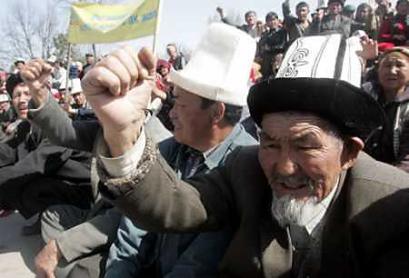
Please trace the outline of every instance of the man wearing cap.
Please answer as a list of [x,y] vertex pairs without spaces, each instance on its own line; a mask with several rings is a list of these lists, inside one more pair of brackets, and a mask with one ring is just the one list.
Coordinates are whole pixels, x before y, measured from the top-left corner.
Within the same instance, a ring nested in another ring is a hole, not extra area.
[[81,81],[78,77],[69,81],[71,85],[69,91],[70,95],[70,102],[72,99],[73,103],[72,104],[68,103],[64,103],[64,109],[68,112],[70,117],[74,120],[86,120],[95,119],[95,116],[91,108],[87,103],[86,99],[82,92]]
[[[170,75],[174,85],[175,104],[169,114],[171,120],[174,125],[174,137],[160,143],[159,148],[164,158],[181,179],[185,180],[204,173],[224,164],[227,156],[238,146],[254,145],[258,142],[246,132],[239,122],[247,91],[247,81],[255,51],[255,41],[243,33],[223,24],[214,24],[207,32],[186,67],[180,71],[171,71]],[[159,270],[158,277],[212,277],[217,275],[217,267],[231,238],[232,227],[228,225],[220,231],[198,234],[193,233],[185,234],[171,233],[157,235],[155,248],[148,249],[154,235],[149,234],[141,239],[137,236],[142,232],[128,219],[123,219],[117,234],[119,239],[111,248],[107,268],[106,277],[126,277],[126,273],[130,273],[142,275],[146,271],[141,271],[145,257],[154,257],[153,267]],[[213,92],[215,87],[220,91],[216,96]],[[215,69],[205,74],[204,69]],[[140,249],[150,250],[137,254]],[[228,44],[234,40],[236,44]],[[213,42],[209,46],[208,41]]]
[[321,33],[339,33],[343,35],[347,38],[351,35],[351,26],[352,20],[342,14],[344,4],[345,0],[328,0],[327,14],[321,19],[314,20],[310,27],[308,34],[311,35],[317,35]]
[[[255,51],[255,42],[248,36],[235,28],[222,24],[216,24],[207,37],[212,44],[207,44],[208,40],[203,40],[191,61],[184,70],[177,72],[172,69],[172,81],[178,86],[175,90],[176,102],[170,116],[175,126],[174,138],[161,143],[161,149],[182,178],[187,178],[198,173],[206,172],[224,162],[225,157],[238,145],[254,144],[255,140],[245,133],[241,126],[234,126],[241,114],[241,108],[245,103],[247,91],[247,83]],[[174,249],[164,249],[180,253],[160,267],[166,272],[183,273],[187,269],[214,274],[219,258],[224,254],[224,247],[230,239],[228,231],[211,235],[171,235],[160,242],[164,244],[176,244],[181,251]],[[94,224],[91,219],[62,233],[49,242],[37,257],[37,269],[39,275],[53,272],[58,262],[62,268],[65,262],[71,263],[80,258],[78,251],[86,249],[82,257],[86,256],[96,250],[94,243],[84,244],[86,248],[72,242],[78,239],[81,244],[95,232],[83,228]],[[48,102],[33,115],[32,120],[43,128],[44,132],[54,139],[61,135],[65,141],[83,148],[82,138],[88,143],[92,142],[98,131],[93,128],[79,128],[81,124],[69,127],[66,123],[66,119],[56,119],[57,111],[46,117],[47,110],[55,109],[55,104]],[[135,58],[127,47],[114,52],[99,63],[87,75],[102,71],[111,62],[118,66],[123,63],[122,58]],[[40,64],[30,63],[24,76],[31,79],[30,84],[36,83],[38,76],[33,79],[32,72],[42,72],[43,68],[37,71],[28,70],[32,67],[42,66]],[[111,239],[107,225],[115,226],[114,221],[106,218],[103,229],[96,234],[105,232],[106,238]],[[156,63],[152,63],[146,73],[138,76],[143,80],[147,73],[154,75]],[[116,111],[121,118],[126,113],[139,113],[138,105],[129,111]],[[52,220],[48,213],[42,219],[49,225]],[[140,56],[142,60],[152,56],[146,53]],[[85,77],[83,86],[93,86],[85,82],[89,78]],[[99,146],[99,142],[102,138],[97,138],[94,145]],[[193,250],[206,250],[202,254]],[[42,92],[38,92],[37,98],[41,98]],[[136,72],[135,64],[130,66]],[[196,261],[198,255],[204,257]],[[50,122],[50,115],[55,118]],[[230,45],[229,41],[237,41]],[[174,269],[178,264],[180,269]],[[139,81],[136,76],[134,82]],[[99,244],[98,250],[103,248]],[[210,67],[212,72],[207,72]],[[166,254],[160,254],[161,258]]]
[[355,6],[351,5],[345,5],[345,6],[342,11],[342,14],[347,17],[351,19],[352,20],[354,20],[355,10],[356,10]]
[[[181,181],[158,153],[154,144],[142,131],[143,113],[134,111],[135,107],[146,107],[150,90],[141,84],[128,93],[129,82],[133,75],[129,73],[120,79],[114,66],[105,68],[111,73],[104,76],[97,70],[87,75],[85,92],[104,128],[104,137],[107,149],[101,149],[99,160],[99,174],[103,193],[140,228],[158,231],[206,231],[220,229],[228,223],[235,227],[235,232],[220,266],[221,277],[407,277],[409,272],[408,210],[409,206],[408,174],[374,160],[363,152],[364,142],[376,133],[384,123],[381,109],[372,98],[347,81],[346,66],[339,68],[340,61],[347,63],[349,59],[337,59],[346,53],[337,49],[343,44],[339,37],[320,38],[321,44],[330,47],[323,54],[316,45],[306,50],[302,42],[294,44],[288,51],[276,79],[264,81],[252,87],[248,100],[251,115],[261,129],[260,147],[241,147],[232,152],[225,165],[186,182]],[[106,156],[111,156],[113,161],[126,157],[135,160],[121,167],[121,173],[104,160]],[[138,55],[146,68],[152,62],[144,50]],[[116,113],[120,108],[126,116],[117,117]],[[334,59],[326,55],[338,53]]]

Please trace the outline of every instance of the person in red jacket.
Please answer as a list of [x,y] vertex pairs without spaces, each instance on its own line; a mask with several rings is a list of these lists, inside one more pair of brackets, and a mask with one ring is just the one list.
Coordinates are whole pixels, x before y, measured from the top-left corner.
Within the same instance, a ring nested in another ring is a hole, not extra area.
[[401,46],[409,44],[409,0],[398,0],[396,6],[396,15],[388,19],[384,20],[380,28],[379,35],[378,39],[381,44],[387,43],[388,44],[392,44],[395,46]]

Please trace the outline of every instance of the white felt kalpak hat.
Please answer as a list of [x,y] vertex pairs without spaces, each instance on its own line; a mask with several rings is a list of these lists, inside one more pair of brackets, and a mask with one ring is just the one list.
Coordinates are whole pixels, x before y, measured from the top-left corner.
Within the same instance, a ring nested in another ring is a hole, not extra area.
[[357,87],[360,87],[361,81],[362,66],[359,58],[357,54],[362,48],[358,37],[353,36],[345,40],[340,34],[333,34],[324,36],[309,36],[298,39],[290,46],[277,73],[276,78],[332,78],[345,81]]
[[81,84],[81,80],[79,78],[75,78],[75,79],[70,80],[70,92],[71,96],[72,94],[81,93],[83,92]]
[[205,98],[233,105],[240,106],[246,105],[246,99],[249,87],[248,84],[252,63],[255,55],[256,45],[254,39],[244,32],[236,28],[223,23],[213,23],[208,28],[197,47],[194,51],[189,62],[183,70],[179,71],[171,70],[170,76],[173,83],[185,90]]
[[6,102],[10,101],[10,98],[8,94],[6,93],[0,93],[0,102]]
[[288,111],[295,111],[313,113],[337,126],[342,134],[350,136],[358,136],[364,141],[379,132],[385,121],[383,112],[376,100],[360,88],[360,83],[362,67],[356,51],[362,49],[358,37],[352,37],[346,40],[339,34],[312,36],[298,38],[289,48],[286,53],[276,77],[257,83],[251,88],[248,99],[248,105],[251,116],[257,125],[261,127],[264,114]]

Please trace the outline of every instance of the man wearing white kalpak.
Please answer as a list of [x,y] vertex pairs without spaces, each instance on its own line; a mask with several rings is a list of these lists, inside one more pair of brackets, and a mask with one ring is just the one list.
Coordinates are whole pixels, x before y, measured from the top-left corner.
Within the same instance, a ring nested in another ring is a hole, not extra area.
[[[366,142],[384,123],[380,107],[356,86],[348,82],[353,73],[345,62],[358,59],[348,44],[338,35],[299,38],[289,49],[276,79],[262,82],[252,87],[249,93],[248,102],[251,115],[261,129],[260,147],[244,147],[236,149],[227,160],[224,166],[187,182],[180,181],[159,155],[155,145],[143,131],[144,111],[149,101],[150,89],[146,84],[133,84],[138,74],[149,72],[152,57],[145,49],[137,55],[126,55],[116,64],[93,68],[83,81],[85,93],[100,120],[107,149],[100,147],[99,172],[101,180],[100,188],[109,200],[143,229],[158,231],[203,231],[220,229],[228,223],[235,227],[235,233],[220,265],[220,277],[405,277],[409,276],[408,219],[409,199],[407,185],[408,175],[394,168],[374,160],[362,151]],[[110,155],[116,160],[131,158],[134,166],[122,165],[119,172],[104,162]]]

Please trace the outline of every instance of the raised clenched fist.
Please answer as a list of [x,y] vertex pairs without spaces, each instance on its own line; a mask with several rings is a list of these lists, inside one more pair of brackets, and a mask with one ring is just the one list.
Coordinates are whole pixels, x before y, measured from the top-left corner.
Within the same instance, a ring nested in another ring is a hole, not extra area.
[[123,47],[113,52],[95,65],[85,76],[82,81],[83,92],[98,118],[103,128],[105,140],[109,146],[112,156],[119,156],[132,147],[138,137],[145,118],[145,112],[150,101],[155,72],[156,60],[153,54],[146,48],[141,49],[139,53],[135,53],[130,47]]
[[34,102],[39,106],[45,103],[47,100],[49,92],[47,85],[47,82],[52,70],[52,66],[47,63],[41,59],[35,59],[28,62],[23,69],[20,71],[20,75],[23,80],[28,86],[32,95]]

